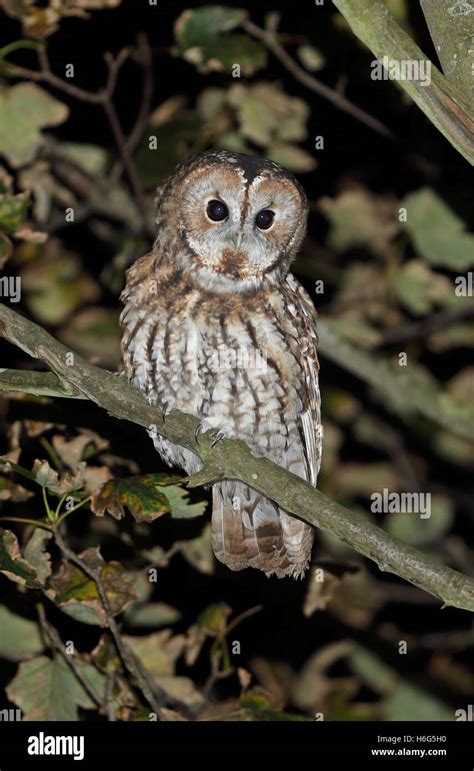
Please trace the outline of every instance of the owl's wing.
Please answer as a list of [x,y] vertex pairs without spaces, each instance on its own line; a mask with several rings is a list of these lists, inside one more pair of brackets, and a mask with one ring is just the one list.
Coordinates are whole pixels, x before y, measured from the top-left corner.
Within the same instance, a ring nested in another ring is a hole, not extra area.
[[286,281],[291,291],[293,301],[290,305],[290,311],[296,318],[300,332],[298,340],[300,349],[300,362],[303,369],[304,379],[302,394],[304,409],[299,417],[301,426],[307,470],[308,481],[315,487],[321,463],[322,445],[322,435],[319,381],[318,383],[319,365],[317,353],[317,347],[318,339],[316,330],[317,314],[310,297],[292,274],[288,274]]

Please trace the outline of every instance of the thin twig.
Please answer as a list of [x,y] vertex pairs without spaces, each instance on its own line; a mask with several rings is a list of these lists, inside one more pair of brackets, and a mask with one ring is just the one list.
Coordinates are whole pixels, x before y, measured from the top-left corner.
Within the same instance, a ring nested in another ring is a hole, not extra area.
[[147,36],[142,34],[139,39],[139,45],[136,59],[141,63],[143,70],[143,87],[141,103],[135,123],[127,139],[127,149],[132,155],[141,139],[145,130],[151,110],[151,106],[154,86],[153,69],[152,65],[153,61],[152,53]]
[[4,61],[6,75],[45,83],[80,101],[101,106],[107,116],[122,163],[127,173],[134,197],[142,219],[144,231],[149,237],[153,237],[154,233],[149,220],[147,204],[130,151],[113,102],[113,96],[116,86],[119,72],[123,64],[129,55],[129,48],[123,48],[115,58],[108,51],[104,56],[108,72],[105,87],[96,92],[90,92],[65,81],[52,72],[45,46],[39,46],[38,51],[40,70],[33,70]]
[[380,121],[353,103],[343,95],[318,80],[301,67],[286,51],[278,41],[274,32],[263,29],[247,18],[242,22],[242,26],[250,35],[264,44],[290,73],[303,85],[332,103],[337,108],[351,115],[357,120],[366,125],[377,133],[392,140],[396,138],[391,130]]
[[376,348],[403,343],[426,338],[447,327],[453,326],[474,316],[474,303],[469,303],[458,309],[442,311],[426,318],[419,322],[412,323],[399,327],[389,329],[381,333],[376,344]]
[[[54,534],[56,542],[65,558],[74,564],[92,580],[96,586],[106,616],[108,627],[113,637],[118,651],[125,667],[135,680],[146,699],[156,714],[159,720],[163,719],[160,705],[157,700],[154,692],[159,690],[156,685],[148,680],[148,676],[123,640],[116,622],[104,587],[98,573],[76,554],[66,543],[58,526]],[[163,691],[160,695],[164,702],[166,697]]]
[[67,651],[56,629],[47,621],[43,603],[37,603],[37,610],[42,630],[47,642],[54,648],[60,652],[68,666],[70,667],[85,690],[98,707],[105,710],[105,705],[104,701],[97,693],[94,687],[89,681],[75,660],[73,655],[67,653]]

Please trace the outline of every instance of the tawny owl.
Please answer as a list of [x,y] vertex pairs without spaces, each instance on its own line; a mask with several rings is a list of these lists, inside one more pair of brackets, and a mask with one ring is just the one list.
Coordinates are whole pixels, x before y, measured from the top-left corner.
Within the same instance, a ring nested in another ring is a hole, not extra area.
[[[202,429],[219,429],[219,435],[244,439],[256,455],[265,456],[315,485],[320,464],[321,437],[316,325],[316,312],[308,295],[288,270],[304,236],[308,206],[304,192],[294,176],[272,161],[225,151],[209,151],[186,160],[159,190],[157,202],[157,236],[151,252],[140,259],[128,270],[121,321],[123,332],[122,345],[126,376],[165,412],[174,408],[200,416]],[[212,541],[216,557],[234,571],[251,566],[277,576],[302,576],[310,561],[313,529],[243,483],[231,480],[213,484]],[[193,453],[158,436],[154,444],[164,459],[191,474],[198,470],[201,462]]]

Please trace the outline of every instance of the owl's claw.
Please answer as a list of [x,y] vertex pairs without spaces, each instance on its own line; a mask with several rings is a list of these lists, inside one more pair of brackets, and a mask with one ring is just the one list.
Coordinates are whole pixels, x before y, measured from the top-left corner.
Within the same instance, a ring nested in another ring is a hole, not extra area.
[[170,404],[169,400],[162,403],[161,411],[161,416],[164,423],[166,418],[166,417],[169,411],[168,409]]
[[197,444],[199,445],[199,437],[202,432],[204,428],[203,424],[201,423],[200,423],[197,428],[195,432],[195,439]]
[[223,429],[219,429],[221,430],[218,430],[211,444],[212,448],[227,435],[226,431]]
[[[218,429],[215,434],[211,444],[211,449],[228,434],[225,429]],[[200,423],[197,428],[195,434],[196,443],[199,445],[199,438],[202,432],[209,430],[209,427],[206,427],[205,423]]]

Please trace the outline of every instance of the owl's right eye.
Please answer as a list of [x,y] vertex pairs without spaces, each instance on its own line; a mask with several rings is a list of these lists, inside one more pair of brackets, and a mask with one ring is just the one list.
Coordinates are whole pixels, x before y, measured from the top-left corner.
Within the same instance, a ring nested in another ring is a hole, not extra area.
[[210,219],[216,222],[225,220],[228,216],[229,213],[227,205],[221,201],[215,199],[210,201],[207,206],[207,214]]

